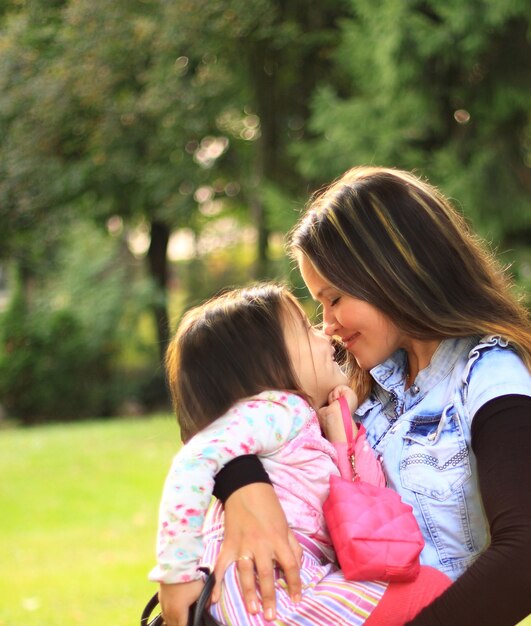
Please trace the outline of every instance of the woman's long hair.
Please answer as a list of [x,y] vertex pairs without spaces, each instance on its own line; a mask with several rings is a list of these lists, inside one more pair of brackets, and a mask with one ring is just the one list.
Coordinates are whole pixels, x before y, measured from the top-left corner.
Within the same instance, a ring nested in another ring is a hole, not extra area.
[[166,375],[183,442],[225,413],[236,402],[266,390],[279,389],[292,391],[306,398],[291,363],[284,337],[286,314],[295,307],[304,315],[296,299],[286,288],[272,284],[264,284],[246,289],[230,291],[186,312],[166,353]]
[[[290,241],[293,257],[305,255],[323,277],[342,292],[369,302],[388,316],[403,332],[416,339],[440,339],[473,335],[501,335],[508,339],[531,369],[531,335],[527,311],[512,292],[512,284],[484,243],[471,231],[463,218],[437,189],[409,173],[386,168],[360,167],[350,170],[334,183],[311,199],[306,212],[292,231]],[[370,377],[352,363],[354,381],[362,394],[367,393]]]

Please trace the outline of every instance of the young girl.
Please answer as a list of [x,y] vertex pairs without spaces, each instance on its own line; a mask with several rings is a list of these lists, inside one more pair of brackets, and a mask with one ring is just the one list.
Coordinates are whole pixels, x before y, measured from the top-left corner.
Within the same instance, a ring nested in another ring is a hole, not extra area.
[[[160,583],[160,599],[166,626],[185,626],[189,606],[196,600],[203,586],[199,565],[214,566],[223,538],[223,518],[218,504],[204,521],[212,496],[215,476],[228,461],[242,455],[257,454],[264,464],[292,530],[303,549],[301,563],[302,593],[291,598],[281,569],[275,568],[276,616],[272,609],[264,615],[256,604],[247,612],[239,583],[237,566],[254,567],[251,555],[243,554],[226,570],[219,600],[209,610],[220,623],[238,626],[263,624],[270,621],[279,624],[397,624],[402,624],[446,588],[450,580],[432,568],[424,568],[414,583],[347,582],[337,566],[321,508],[328,493],[329,475],[339,474],[338,463],[343,463],[345,433],[336,401],[321,411],[321,425],[316,410],[326,406],[328,401],[342,392],[354,410],[357,404],[354,393],[338,386],[346,385],[346,378],[335,359],[331,340],[311,324],[293,296],[285,289],[270,284],[226,294],[186,314],[167,353],[168,378],[185,445],[175,457],[166,481],[160,509],[157,564],[149,578]],[[379,467],[371,451],[357,445],[361,465],[380,482]],[[386,598],[391,600],[393,620],[378,621],[378,615],[386,607]],[[339,444],[335,447],[321,435],[321,427],[329,438]]]

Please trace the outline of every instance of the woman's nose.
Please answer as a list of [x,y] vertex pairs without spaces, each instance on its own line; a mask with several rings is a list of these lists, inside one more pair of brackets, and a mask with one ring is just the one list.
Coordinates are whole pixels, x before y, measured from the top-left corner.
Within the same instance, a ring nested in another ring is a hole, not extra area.
[[323,320],[322,329],[325,334],[330,336],[335,335],[338,327],[337,321],[333,315],[325,309],[323,312]]

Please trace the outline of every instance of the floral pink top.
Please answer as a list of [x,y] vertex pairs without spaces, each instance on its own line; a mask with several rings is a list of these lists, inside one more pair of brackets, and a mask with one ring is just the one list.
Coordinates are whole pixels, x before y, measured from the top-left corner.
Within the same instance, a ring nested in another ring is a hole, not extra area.
[[197,568],[204,551],[202,527],[211,499],[216,473],[232,459],[243,454],[257,454],[269,475],[291,527],[317,540],[325,547],[331,546],[323,515],[323,503],[329,492],[329,478],[331,474],[339,475],[337,450],[322,435],[316,413],[305,400],[295,394],[279,391],[267,391],[236,404],[224,415],[195,435],[176,455],[166,479],[160,508],[157,547],[157,565],[149,574],[149,580],[167,583],[185,582],[201,577]]

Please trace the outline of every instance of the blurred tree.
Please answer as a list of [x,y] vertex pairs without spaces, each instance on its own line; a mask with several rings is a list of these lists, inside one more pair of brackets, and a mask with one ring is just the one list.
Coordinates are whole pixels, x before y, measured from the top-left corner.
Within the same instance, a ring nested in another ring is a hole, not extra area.
[[330,179],[354,163],[374,162],[418,169],[463,203],[469,215],[486,231],[507,240],[528,235],[531,221],[524,195],[530,185],[527,150],[529,81],[524,64],[529,52],[524,0],[479,0],[475,3],[388,0],[375,4],[367,0],[335,0],[319,6],[276,0],[115,0],[28,0],[0,3],[0,211],[1,255],[16,257],[26,284],[37,269],[45,271],[65,222],[84,212],[102,225],[120,217],[126,228],[143,223],[150,234],[145,266],[160,289],[153,303],[161,355],[168,338],[166,295],[168,280],[167,247],[171,231],[186,225],[198,235],[207,223],[229,214],[251,221],[258,231],[256,276],[268,274],[269,236],[271,229],[287,230],[296,216],[293,208],[311,187]]
[[69,117],[76,127],[73,131],[74,144],[68,146],[68,166],[84,166],[91,172],[80,192],[84,202],[93,216],[103,222],[116,215],[131,224],[145,222],[149,230],[149,246],[146,257],[148,270],[159,290],[152,306],[156,322],[161,357],[164,353],[168,338],[167,290],[168,278],[167,246],[172,229],[189,223],[196,208],[192,195],[183,192],[183,185],[194,190],[206,179],[205,173],[194,161],[188,142],[190,134],[207,135],[212,125],[212,113],[208,105],[219,90],[216,85],[209,84],[210,94],[195,74],[186,72],[186,64],[169,51],[172,64],[165,75],[161,75],[161,65],[166,66],[168,52],[159,38],[164,18],[163,3],[153,0],[125,0],[109,3],[103,1],[71,0],[65,13],[60,38],[63,49],[54,71],[65,76],[65,92],[70,104]]
[[454,0],[443,3],[432,0],[384,0],[376,4],[368,0],[351,0],[353,16],[342,22],[342,35],[336,58],[344,73],[344,83],[321,88],[314,99],[311,127],[315,137],[298,150],[301,170],[307,177],[329,180],[355,164],[371,163],[416,169],[461,202],[465,211],[483,233],[504,245],[510,245],[519,240],[531,242],[531,214],[528,201],[530,185],[529,124],[530,79],[529,4],[524,0],[482,0],[466,3]]
[[347,5],[343,0],[311,5],[301,0],[286,2],[274,0],[263,3],[262,14],[255,14],[255,22],[238,33],[236,53],[243,56],[247,74],[251,107],[259,119],[260,132],[252,177],[256,182],[250,200],[258,227],[258,274],[267,274],[268,236],[273,226],[290,226],[294,220],[293,199],[298,199],[306,192],[307,184],[299,174],[290,147],[304,138],[305,128],[310,114],[309,105],[313,92],[322,79],[333,74],[332,54],[337,40],[337,21],[346,11]]
[[133,225],[143,220],[150,229],[150,245],[146,256],[148,270],[160,290],[153,302],[161,355],[168,338],[166,295],[168,272],[166,251],[171,229],[188,223],[196,207],[191,193],[207,176],[194,160],[187,137],[207,135],[210,127],[208,104],[217,91],[213,84],[186,75],[185,65],[172,55],[170,73],[160,76],[159,34],[163,20],[162,3],[145,1],[107,2],[78,0],[63,3],[33,0],[5,17],[2,79],[1,151],[4,156],[0,173],[1,225],[6,244],[3,254],[20,257],[22,266],[39,267],[43,254],[27,264],[26,257],[47,242],[53,250],[54,234],[72,213],[86,212],[103,225],[115,215]]
[[[1,6],[0,17],[2,27],[0,34],[0,259],[10,258],[21,283],[20,306],[27,307],[31,288],[37,278],[49,269],[57,241],[61,238],[61,228],[68,216],[59,214],[59,207],[69,199],[57,186],[57,181],[62,177],[61,160],[50,146],[51,136],[47,125],[40,122],[35,114],[53,87],[46,82],[47,67],[51,58],[60,53],[54,39],[59,17],[59,2],[42,3],[28,2],[21,13],[15,2],[6,2]],[[42,151],[47,151],[48,158],[42,159]]]
[[[250,218],[258,230],[257,275],[267,274],[268,238],[272,223],[277,227],[293,222],[291,197],[304,187],[287,146],[303,136],[310,95],[321,75],[330,72],[330,53],[334,45],[335,20],[345,5],[344,0],[336,0],[325,7],[309,9],[301,0],[287,4],[276,0],[182,0],[168,4],[159,0],[73,0],[51,3],[44,0],[32,0],[21,4],[4,18],[6,28],[3,73],[5,113],[0,121],[5,131],[0,149],[7,157],[0,193],[7,200],[4,218],[10,225],[11,241],[26,232],[33,236],[39,221],[48,238],[54,215],[61,219],[81,209],[103,224],[117,215],[130,224],[145,222],[150,232],[147,266],[160,292],[153,304],[161,355],[168,339],[166,292],[168,280],[167,248],[171,230],[187,225],[197,232],[219,211],[234,212],[250,206]],[[288,219],[271,218],[285,209]],[[219,208],[211,202],[221,198]]]
[[298,172],[290,146],[303,138],[308,117],[310,97],[320,80],[333,73],[332,53],[337,42],[337,20],[349,10],[347,0],[335,0],[319,5],[297,0],[288,3],[277,0],[182,0],[167,5],[165,38],[169,41],[182,41],[184,46],[181,52],[193,67],[200,61],[209,81],[223,81],[227,86],[225,103],[217,96],[216,127],[230,139],[231,144],[219,171],[237,182],[243,203],[250,208],[252,223],[256,226],[258,235],[255,276],[268,275],[269,237],[272,227],[288,229],[294,221],[294,198],[298,199],[306,192],[306,185]]
[[[0,258],[14,260],[21,283],[10,320],[27,314],[26,326],[39,341],[46,334],[43,325],[32,326],[42,290],[63,260],[64,240],[73,232],[72,224],[87,216],[103,229],[127,232],[141,225],[148,237],[145,267],[158,289],[150,293],[161,356],[168,338],[167,290],[169,278],[167,247],[173,229],[191,228],[197,243],[210,226],[229,215],[232,224],[252,224],[258,232],[254,277],[270,275],[270,232],[288,230],[306,193],[357,163],[376,163],[416,169],[459,200],[476,225],[502,245],[530,245],[531,217],[526,196],[529,191],[529,18],[525,0],[478,0],[474,2],[422,0],[330,0],[326,3],[272,0],[49,0],[0,0]],[[80,339],[88,324],[71,302],[71,311],[49,312],[53,329],[63,320]],[[198,285],[197,274],[210,266],[199,258],[183,281],[204,298],[212,284]],[[235,256],[216,269],[218,282],[238,281],[242,275]],[[92,255],[103,253],[95,244]]]
[[[134,367],[123,361],[116,365],[122,355],[142,347],[135,333],[151,291],[145,280],[138,280],[135,261],[120,237],[108,237],[87,218],[69,227],[68,236],[55,251],[56,259],[54,271],[40,276],[33,289],[30,308],[26,303],[17,282],[8,308],[0,314],[0,400],[4,409],[12,416],[27,424],[51,420],[73,420],[82,417],[106,416],[115,413],[126,398],[141,401],[142,381],[135,379]],[[153,379],[153,358],[149,358],[149,373],[144,378]]]

